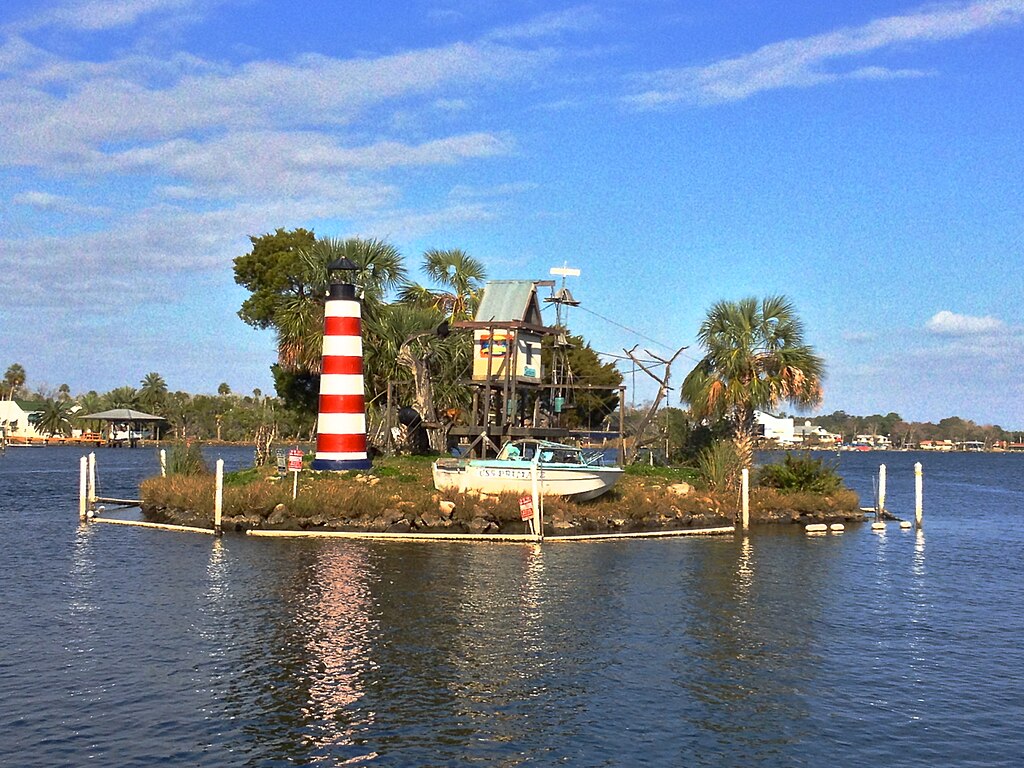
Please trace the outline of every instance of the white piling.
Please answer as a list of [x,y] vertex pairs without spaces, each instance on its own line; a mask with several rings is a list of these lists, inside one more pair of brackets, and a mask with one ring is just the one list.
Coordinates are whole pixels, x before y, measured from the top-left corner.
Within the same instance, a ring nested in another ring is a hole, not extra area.
[[922,526],[923,518],[923,471],[921,462],[915,463],[915,494],[916,498],[915,509],[915,518],[916,526],[919,530]]
[[87,503],[88,461],[86,456],[82,456],[80,460],[79,507],[80,520],[84,522],[87,518],[86,516],[87,510]]
[[533,515],[533,533],[542,539],[543,537],[543,521],[541,507],[543,495],[540,489],[540,485],[539,476],[540,472],[539,465],[540,451],[538,447],[532,463],[531,470]]
[[96,470],[96,456],[94,452],[90,452],[88,456],[89,478],[88,505],[90,509],[95,509],[97,497]]
[[159,452],[159,457],[161,477],[166,477],[167,473],[166,464],[166,449],[161,448]]
[[741,522],[743,531],[749,529],[749,468],[743,468],[741,474],[742,478],[741,491]]
[[222,534],[222,528],[221,524],[223,501],[223,481],[224,459],[218,459],[216,463],[215,497],[214,520],[214,533],[218,536]]
[[882,463],[879,467],[878,494],[876,517],[881,516],[885,509],[886,485],[886,465]]

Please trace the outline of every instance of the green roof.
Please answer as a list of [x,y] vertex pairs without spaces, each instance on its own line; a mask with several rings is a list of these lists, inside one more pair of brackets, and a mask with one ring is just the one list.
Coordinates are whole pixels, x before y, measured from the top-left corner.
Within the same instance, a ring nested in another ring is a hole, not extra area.
[[544,325],[536,295],[536,287],[534,281],[510,281],[491,281],[485,286],[483,296],[475,317],[477,322],[524,322],[536,325]]

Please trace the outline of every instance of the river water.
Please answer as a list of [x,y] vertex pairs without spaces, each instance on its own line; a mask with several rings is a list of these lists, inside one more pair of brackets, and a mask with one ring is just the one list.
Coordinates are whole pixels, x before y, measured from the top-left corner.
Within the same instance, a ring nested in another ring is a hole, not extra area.
[[[849,526],[845,534],[809,537],[793,526],[760,528],[745,536],[530,545],[286,540],[207,536],[77,522],[78,448],[10,448],[0,464],[0,766],[281,766],[308,765],[439,766],[1011,766],[1023,757],[1024,601],[1024,455],[869,453],[838,456],[840,471],[868,505],[880,462],[887,463],[889,509],[913,519],[913,462],[925,464],[924,531]],[[153,450],[99,449],[100,495],[129,497],[158,464]],[[250,463],[250,450],[221,449],[229,469]]]

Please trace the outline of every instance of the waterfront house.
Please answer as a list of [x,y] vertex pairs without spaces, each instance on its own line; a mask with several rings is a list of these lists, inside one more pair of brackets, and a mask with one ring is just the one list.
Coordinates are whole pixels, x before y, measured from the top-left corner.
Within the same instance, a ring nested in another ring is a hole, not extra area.
[[12,400],[0,400],[0,425],[6,434],[7,439],[16,442],[28,442],[43,440],[46,436],[36,428],[35,423],[37,418],[41,415],[44,408],[44,403],[16,398]]

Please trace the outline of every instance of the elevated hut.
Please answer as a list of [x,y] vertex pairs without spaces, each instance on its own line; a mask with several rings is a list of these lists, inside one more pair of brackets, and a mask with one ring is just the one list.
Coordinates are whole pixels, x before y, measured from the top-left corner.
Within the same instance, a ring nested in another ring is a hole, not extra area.
[[508,281],[488,282],[474,320],[456,322],[454,327],[473,330],[473,363],[472,374],[473,404],[465,424],[455,425],[449,435],[470,439],[470,453],[480,456],[494,454],[504,441],[513,437],[562,437],[568,434],[566,430],[550,426],[544,418],[545,373],[541,360],[541,347],[544,336],[557,335],[557,328],[544,325],[537,288],[553,286],[553,281]]

